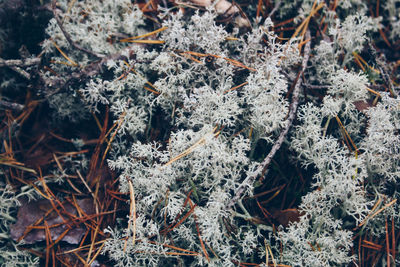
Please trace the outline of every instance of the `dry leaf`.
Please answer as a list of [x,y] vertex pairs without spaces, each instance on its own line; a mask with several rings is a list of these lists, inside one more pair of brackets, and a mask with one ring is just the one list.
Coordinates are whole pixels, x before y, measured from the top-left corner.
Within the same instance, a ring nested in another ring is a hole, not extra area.
[[[49,200],[43,199],[44,200],[34,201],[27,203],[26,200],[20,202],[25,202],[19,209],[16,223],[10,227],[10,232],[11,236],[15,241],[22,237],[28,226],[32,225],[45,215],[48,211],[52,209],[52,206]],[[49,215],[44,218],[49,226],[52,240],[56,240],[68,227],[68,225],[64,223],[62,218],[53,210]],[[61,240],[73,244],[78,244],[87,229],[80,225],[74,225],[71,221],[67,214],[65,215],[61,213],[68,222],[71,229]],[[45,232],[44,229],[32,229],[23,239],[25,243],[30,244],[46,240]],[[82,199],[77,201],[77,203],[81,209],[88,215],[95,213],[92,199]],[[67,212],[77,216],[76,208],[67,202],[64,206]],[[60,226],[52,227],[52,226],[60,223]],[[43,227],[43,222],[38,225]]]

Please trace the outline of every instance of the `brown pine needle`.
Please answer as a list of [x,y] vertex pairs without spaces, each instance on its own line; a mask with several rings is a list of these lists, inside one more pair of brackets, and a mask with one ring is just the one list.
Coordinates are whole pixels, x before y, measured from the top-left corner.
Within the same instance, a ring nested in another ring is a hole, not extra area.
[[147,241],[148,243],[157,245],[161,245],[165,247],[173,249],[179,251],[192,254],[199,255],[199,253],[185,249],[181,248],[175,246],[162,243],[162,244],[155,241]]
[[[104,150],[103,156],[101,161],[101,165],[102,165],[109,150],[111,146],[112,141],[113,141],[116,136],[118,132],[118,131],[122,125],[122,124],[124,120],[125,114],[126,116],[126,111],[124,111],[120,116],[119,121],[115,123],[114,123],[113,127],[115,127],[114,125],[118,124],[114,132],[109,141],[105,151]],[[106,137],[108,135],[105,135],[105,139]]]
[[125,42],[135,43],[148,44],[163,44],[166,42],[162,40],[130,40]]
[[[88,248],[92,245],[90,244],[82,246],[81,246],[77,248],[65,251],[60,251],[62,252],[57,253],[57,255],[60,255],[72,253],[83,250],[84,249]],[[106,239],[104,240],[103,240],[95,242],[95,245],[102,244],[103,244],[108,240]]]
[[395,230],[394,218],[393,216],[391,222],[391,226],[392,242],[392,252],[391,252],[393,260],[394,259],[396,259],[396,254],[395,256],[396,250],[395,244],[396,246]]
[[144,89],[156,95],[160,95],[161,93],[152,89],[148,87],[144,86]]
[[94,112],[91,112],[92,115],[95,120],[96,124],[100,131],[102,131],[103,126],[101,124],[98,118]]
[[385,43],[391,48],[392,48],[392,46],[388,39],[387,38],[383,30],[380,28],[379,31],[380,34]]
[[276,24],[273,26],[275,29],[278,27],[288,24],[294,21],[294,18],[292,18],[287,20],[286,20]]
[[85,186],[86,188],[87,189],[94,199],[95,199],[95,198],[94,194],[92,190],[86,182],[85,179],[84,179],[78,169],[77,171],[78,177],[79,177]]
[[76,257],[82,262],[82,264],[86,267],[88,266],[87,262],[76,252],[73,252]]
[[46,253],[45,266],[47,267],[49,263],[50,251],[51,235],[47,221],[46,220],[44,221],[45,229],[46,246]]
[[341,121],[339,117],[337,116],[335,117],[337,121],[344,133],[344,138],[348,140],[349,140],[349,141],[356,152],[359,153],[359,151],[357,147],[348,133]]
[[49,200],[51,199],[39,189],[35,184],[31,183],[30,185],[42,196],[46,199]]
[[292,36],[291,38],[293,39],[294,38],[301,32],[301,36],[302,36],[301,40],[303,39],[307,29],[308,29],[309,22],[314,15],[323,7],[324,7],[325,3],[323,2],[321,2],[316,8],[316,5],[317,1],[314,1],[314,3],[310,13],[307,18],[304,19],[302,23],[298,27],[295,32]]
[[53,43],[56,48],[61,54],[64,58],[68,60],[73,66],[77,67],[78,65],[77,63],[70,58],[59,48],[57,44],[53,41]]
[[256,14],[257,19],[260,15],[262,10],[263,3],[263,0],[258,0],[258,1],[257,7]]
[[38,173],[34,170],[26,167],[24,167],[20,165],[23,163],[13,162],[13,164],[6,162],[2,162],[0,159],[0,165],[3,165],[11,167],[25,171],[35,174],[36,174]]
[[[94,248],[95,242],[97,235],[100,225],[98,224],[95,230],[89,250],[86,261],[86,263],[89,262]],[[87,266],[86,264],[84,265]]]
[[169,28],[167,27],[163,27],[161,28],[160,28],[154,31],[138,36],[125,38],[125,39],[120,40],[120,42],[132,42],[130,41],[134,40],[147,37],[158,33],[163,31]]
[[68,232],[72,229],[67,228],[53,243],[49,245],[49,248],[53,248],[52,247],[63,239],[66,234],[67,236]]
[[247,80],[246,82],[245,82],[241,84],[236,86],[224,91],[223,94],[225,94],[229,92],[233,91],[243,86],[248,84]]
[[[210,261],[210,259],[205,247],[204,242],[201,237],[201,235],[199,227],[197,221],[197,217],[194,213],[193,217],[194,217],[196,229],[201,246],[203,253],[206,258],[209,263]],[[189,203],[192,208],[194,206],[191,200],[189,198]]]
[[275,260],[271,249],[269,245],[267,243],[267,247],[270,255],[271,255],[271,259],[273,263],[273,266],[276,267],[277,267],[277,264]]
[[200,64],[203,64],[203,62],[189,55],[187,55],[183,53],[181,53],[181,55],[186,57],[187,58],[196,62]]
[[95,254],[88,264],[88,266],[92,266],[92,264],[94,261],[98,256],[102,250],[105,244],[105,242],[103,242],[96,252]]
[[236,60],[232,59],[231,59],[224,57],[224,59],[231,63],[235,66],[236,66],[246,69],[253,71],[256,71],[256,69],[249,67],[246,66],[242,63]]
[[361,246],[375,250],[379,251],[382,250],[382,245],[377,244],[367,240],[362,240],[363,244]]
[[[144,82],[153,88],[154,89],[152,89],[148,87],[144,86],[144,90],[145,89],[157,95],[161,94],[153,84],[145,79],[143,76],[134,69],[134,66],[130,66],[127,61],[123,61],[128,67],[129,68],[128,72],[132,71],[134,73],[138,76],[143,80],[146,81]],[[117,80],[119,80],[128,74],[126,73],[122,74]]]
[[380,72],[371,66],[369,66],[369,65],[358,53],[354,51],[353,53],[352,51],[352,54],[354,57],[357,63],[358,61],[360,66],[365,72],[365,70],[364,66],[365,66],[370,69],[377,73],[378,74],[380,74]]
[[[190,51],[186,51],[179,54],[189,54],[194,56],[203,57],[207,57],[222,58],[230,63],[235,66],[239,67],[253,71],[256,71],[256,69],[249,67],[246,66],[242,63],[236,60],[225,57],[224,57],[217,55],[210,54],[206,54]],[[196,60],[193,58],[194,61],[202,63],[201,61]]]
[[365,69],[363,65],[360,60],[356,57],[354,57],[354,59],[356,63],[363,71],[364,73],[365,71]]
[[[213,56],[214,55],[212,55],[196,52],[190,51],[186,51],[182,53],[187,54],[188,54],[196,56],[201,57]],[[218,57],[216,56],[214,56],[214,57]]]
[[180,256],[197,256],[200,254],[196,253],[188,254],[187,253],[171,252],[166,252],[167,255]]
[[386,246],[387,262],[387,267],[390,267],[391,263],[390,257],[390,253],[389,238],[389,234],[387,218],[385,218],[385,236]]
[[389,203],[384,206],[380,209],[371,215],[366,217],[363,222],[362,222],[357,226],[360,227],[366,223],[366,222],[374,217],[387,208],[391,206],[396,203],[397,199],[392,200],[390,203]]
[[[182,158],[188,155],[192,152],[199,146],[205,144],[206,140],[205,137],[203,137],[194,144],[186,150],[172,159],[168,162],[163,165],[163,167],[165,167]],[[219,135],[220,132],[214,133],[217,128],[216,126],[211,133],[214,137],[218,135]]]
[[367,90],[372,93],[379,97],[381,97],[381,94],[380,93],[373,90],[368,87],[366,87]]
[[183,218],[179,221],[173,226],[169,228],[165,228],[167,229],[160,231],[163,232],[165,234],[171,231],[175,228],[182,224],[194,211],[194,208],[198,205],[195,205],[182,217]]

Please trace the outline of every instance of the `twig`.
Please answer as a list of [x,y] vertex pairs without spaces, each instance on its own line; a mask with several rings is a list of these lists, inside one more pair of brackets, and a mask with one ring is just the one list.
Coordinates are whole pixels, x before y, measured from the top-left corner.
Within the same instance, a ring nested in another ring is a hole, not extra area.
[[86,79],[90,78],[97,75],[102,72],[104,65],[110,60],[119,61],[117,60],[128,59],[125,55],[130,54],[135,44],[134,45],[121,49],[120,51],[114,54],[109,55],[86,66],[82,69],[78,69],[73,72],[66,77],[60,77],[57,79],[50,80],[43,76],[40,77],[43,84],[42,86],[47,87],[47,97],[63,91],[67,90],[69,86],[76,82],[80,83],[80,84],[84,83]]
[[93,56],[98,58],[102,58],[105,56],[101,54],[99,54],[84,48],[73,41],[70,35],[64,28],[62,24],[62,22],[58,16],[56,10],[56,5],[57,1],[56,0],[52,0],[52,9],[53,15],[56,20],[58,25],[62,32],[64,36],[67,40],[69,44],[75,48]]
[[282,1],[277,1],[275,4],[274,8],[272,10],[269,14],[267,18],[268,18],[272,17],[275,12],[279,9],[281,2]]
[[13,66],[14,67],[9,67],[23,77],[27,80],[30,80],[31,79],[31,75],[27,72],[19,67]]
[[23,60],[17,59],[3,60],[5,59],[0,58],[0,67],[8,67],[16,72],[26,79],[29,80],[31,79],[31,74],[30,74],[21,68],[30,66],[39,65],[41,59],[38,57],[35,58],[28,58]]
[[324,90],[329,89],[330,86],[328,85],[314,85],[306,83],[303,83],[304,86],[309,89],[318,90]]
[[[393,97],[397,97],[398,93],[395,90],[389,74],[388,73],[385,68],[379,65],[378,66],[378,68],[381,74],[381,76],[383,80],[386,84],[387,85],[389,90]],[[381,62],[377,63],[379,64]]]
[[[298,78],[293,82],[295,83],[293,93],[292,100],[286,126],[278,138],[268,155],[255,171],[246,178],[239,187],[235,195],[232,199],[228,205],[228,209],[232,208],[235,204],[241,197],[248,185],[253,184],[257,177],[265,171],[266,171],[272,159],[281,146],[294,120],[299,102],[299,98],[300,86],[302,82],[302,77],[306,67],[310,55],[311,45],[311,41],[308,41],[304,49],[304,54],[303,58],[300,72],[298,74]],[[306,38],[310,40],[311,39],[309,30],[307,29]],[[267,175],[265,172],[263,176]]]
[[0,108],[13,109],[11,110],[22,111],[24,109],[24,105],[18,103],[14,103],[3,100],[0,99]]
[[17,59],[13,59],[5,60],[1,58],[0,59],[0,67],[26,67],[30,66],[37,65],[40,63],[41,59],[37,57],[35,58],[28,58],[23,60]]

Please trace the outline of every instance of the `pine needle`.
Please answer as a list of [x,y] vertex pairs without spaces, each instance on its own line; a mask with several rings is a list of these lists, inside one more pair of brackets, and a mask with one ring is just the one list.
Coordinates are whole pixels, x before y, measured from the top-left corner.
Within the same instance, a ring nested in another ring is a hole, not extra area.
[[[206,143],[206,139],[207,138],[203,137],[194,144],[183,152],[172,159],[168,162],[163,165],[163,167],[165,167],[182,158],[188,155],[193,152],[196,148]],[[219,135],[220,131],[215,133],[214,133],[217,128],[216,126],[211,133],[214,137]]]
[[70,58],[61,50],[57,44],[53,41],[53,43],[56,48],[61,54],[64,58],[68,60],[73,66],[77,67],[78,65],[77,63]]
[[[158,33],[163,31],[169,28],[167,27],[164,27],[160,28],[154,31],[138,36],[125,38],[125,39],[120,40],[120,42],[132,42],[134,40],[147,37]],[[144,39],[143,41],[145,41]]]

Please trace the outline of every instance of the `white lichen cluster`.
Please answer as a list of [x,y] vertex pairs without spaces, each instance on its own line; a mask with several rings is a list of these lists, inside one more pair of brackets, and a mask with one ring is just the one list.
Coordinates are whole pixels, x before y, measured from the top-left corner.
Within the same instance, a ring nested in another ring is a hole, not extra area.
[[[301,58],[296,39],[282,43],[272,30],[273,24],[269,18],[261,25],[256,24],[244,35],[237,28],[230,31],[215,23],[216,13],[211,9],[188,16],[174,10],[163,10],[161,27],[166,29],[151,37],[165,42],[160,45],[111,42],[113,36],[131,37],[155,30],[146,28],[144,14],[129,0],[71,2],[58,0],[63,26],[75,42],[86,49],[106,57],[122,51],[123,60],[110,58],[102,71],[81,85],[73,84],[61,92],[50,96],[49,103],[60,115],[77,121],[90,111],[98,112],[101,106],[108,105],[118,129],[108,160],[109,167],[118,173],[121,193],[130,192],[129,183],[133,184],[136,200],[135,244],[129,239],[126,246],[122,237],[129,236],[126,217],[116,228],[105,230],[111,234],[102,251],[119,266],[171,266],[179,263],[185,266],[236,266],[240,262],[251,262],[255,259],[265,259],[265,239],[271,244],[277,262],[294,266],[339,266],[348,264],[357,257],[351,254],[353,228],[364,222],[363,229],[376,228],[384,216],[394,217],[399,226],[398,206],[394,205],[368,221],[371,210],[378,199],[385,199],[385,203],[399,196],[399,192],[389,195],[387,183],[400,183],[400,100],[398,96],[381,93],[378,103],[364,112],[357,109],[356,104],[377,97],[369,92],[370,78],[352,65],[353,53],[360,53],[369,40],[367,34],[376,29],[379,22],[365,16],[366,9],[361,1],[340,1],[337,18],[325,5],[321,11],[328,15],[326,37],[313,41],[312,57],[306,70],[303,88],[316,86],[324,98],[302,97],[295,126],[291,129],[287,142],[304,168],[312,166],[315,170],[312,187],[302,199],[300,220],[273,232],[269,228],[247,222],[250,216],[245,209],[231,210],[226,208],[244,180],[258,165],[250,156],[261,139],[272,145],[281,131],[286,126],[290,103],[286,97],[295,79]],[[82,68],[94,62],[90,55],[71,46],[53,18],[46,31],[50,38],[43,43],[43,49],[53,58],[51,67],[56,73],[71,72],[75,67],[56,63],[65,60],[56,49],[54,43]],[[180,256],[169,253],[172,246],[196,252],[196,257]],[[297,17],[300,21],[308,15],[314,1],[304,1]],[[192,214],[175,229],[167,229],[168,225],[187,212]],[[151,140],[149,132],[156,123],[161,130],[156,140]],[[298,2],[282,5],[279,16],[284,16]],[[347,146],[342,142],[345,131],[354,143]],[[248,185],[244,197],[252,194],[254,185]],[[61,78],[46,74],[51,81]]]
[[5,267],[22,266],[38,266],[39,262],[39,258],[33,256],[27,251],[21,250],[16,244],[10,237],[9,233],[11,225],[17,221],[15,217],[16,213],[15,207],[19,206],[20,204],[18,200],[22,197],[34,198],[34,193],[32,188],[24,187],[21,193],[16,194],[10,186],[0,182],[0,265]]

